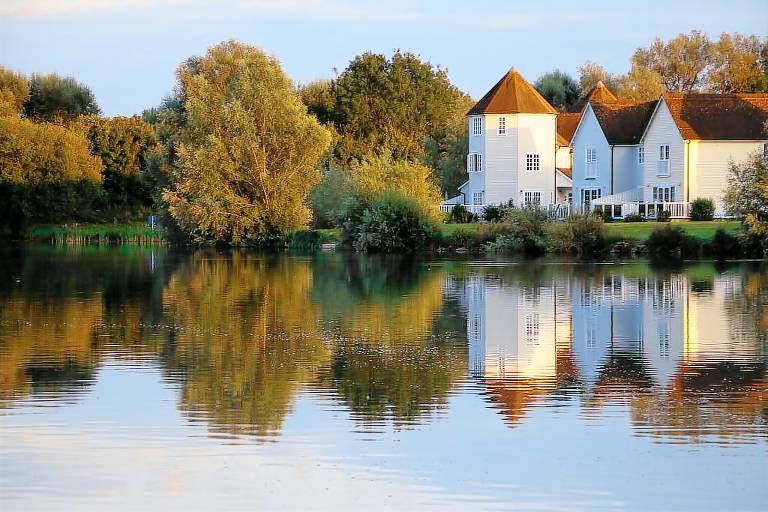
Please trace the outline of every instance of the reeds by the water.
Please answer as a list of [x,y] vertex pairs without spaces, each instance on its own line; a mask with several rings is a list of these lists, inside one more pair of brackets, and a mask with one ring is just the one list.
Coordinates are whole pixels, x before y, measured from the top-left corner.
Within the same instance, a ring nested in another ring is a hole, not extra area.
[[57,245],[105,245],[116,244],[152,245],[163,244],[165,237],[164,229],[157,227],[153,229],[143,222],[124,224],[82,224],[60,225],[42,225],[29,228],[26,233],[26,238],[38,241],[42,241]]

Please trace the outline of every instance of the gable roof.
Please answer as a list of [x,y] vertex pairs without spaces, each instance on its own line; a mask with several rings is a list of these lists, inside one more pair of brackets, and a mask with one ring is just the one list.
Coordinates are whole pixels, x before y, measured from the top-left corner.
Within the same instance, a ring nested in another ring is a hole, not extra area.
[[581,113],[565,113],[563,114],[558,114],[556,120],[557,142],[560,147],[569,145],[581,117]]
[[635,144],[639,143],[655,110],[658,100],[635,103],[622,102],[606,103],[589,103],[609,144],[613,145],[620,144]]
[[579,113],[582,113],[588,103],[617,103],[618,99],[605,85],[600,79],[595,86],[580,99],[576,106],[575,111]]
[[768,134],[763,131],[763,125],[768,119],[768,94],[704,94],[694,93],[684,94],[677,93],[673,94],[665,94],[663,98],[684,140],[762,140],[768,138]]
[[540,113],[545,114],[557,114],[557,112],[519,72],[512,68],[470,109],[467,115],[492,114]]

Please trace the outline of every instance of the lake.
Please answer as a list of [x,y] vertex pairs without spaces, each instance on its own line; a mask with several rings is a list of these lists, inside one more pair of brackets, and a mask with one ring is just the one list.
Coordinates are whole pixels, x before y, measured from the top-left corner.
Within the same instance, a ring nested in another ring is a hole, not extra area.
[[8,247],[0,249],[0,508],[4,510],[561,510],[766,510],[768,488],[768,265],[759,262],[695,263],[659,269],[643,261],[618,264],[370,257],[340,253],[294,256],[134,247]]

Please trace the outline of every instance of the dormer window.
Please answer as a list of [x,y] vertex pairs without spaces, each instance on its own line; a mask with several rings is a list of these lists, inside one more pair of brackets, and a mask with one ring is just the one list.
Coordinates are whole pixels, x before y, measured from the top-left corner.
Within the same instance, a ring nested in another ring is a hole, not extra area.
[[498,135],[506,135],[506,117],[502,117],[504,116],[498,118]]
[[482,121],[482,117],[477,116],[472,118],[472,135],[477,136],[483,135],[482,134],[482,129],[483,125]]

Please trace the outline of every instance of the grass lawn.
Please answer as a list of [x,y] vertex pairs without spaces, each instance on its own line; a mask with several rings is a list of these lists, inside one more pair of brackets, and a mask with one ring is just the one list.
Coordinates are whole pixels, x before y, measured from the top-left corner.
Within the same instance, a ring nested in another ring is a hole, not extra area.
[[[730,233],[735,233],[741,224],[741,221],[680,221],[669,223],[681,227],[693,237],[701,241],[708,241],[712,239],[717,229],[721,228]],[[618,238],[633,239],[641,241],[646,240],[652,231],[657,228],[665,224],[651,221],[650,221],[649,222],[627,223],[619,222],[607,223],[606,226],[607,235],[612,238]]]
[[[692,236],[702,241],[710,241],[719,227],[733,234],[741,225],[740,221],[674,221],[669,224],[682,227]],[[649,222],[629,223],[617,222],[605,224],[608,237],[618,239],[632,239],[640,241],[646,240],[650,233],[655,229],[666,224],[650,221]],[[444,235],[451,235],[455,230],[460,229],[475,232],[480,229],[481,224],[445,224],[440,227]]]

